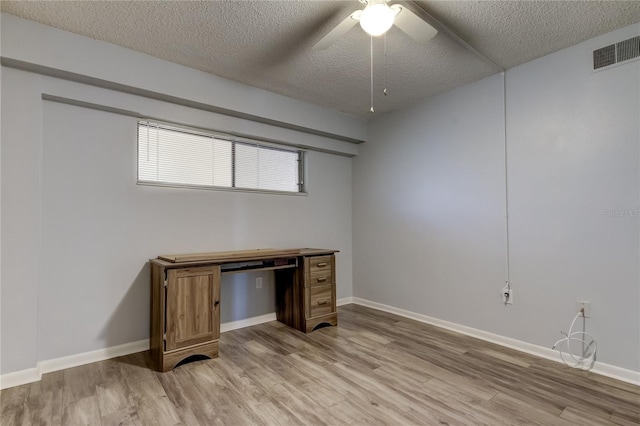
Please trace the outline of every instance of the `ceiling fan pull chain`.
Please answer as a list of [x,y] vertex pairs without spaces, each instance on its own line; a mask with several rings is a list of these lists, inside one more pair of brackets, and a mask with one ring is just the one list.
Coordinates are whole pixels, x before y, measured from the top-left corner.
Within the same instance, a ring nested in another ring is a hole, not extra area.
[[387,96],[387,39],[386,41],[387,36],[386,35],[387,33],[385,31],[384,36],[384,46],[383,67],[383,87],[384,85],[383,94],[385,96]]
[[374,95],[373,72],[373,35],[369,38],[371,39],[370,46],[370,97],[371,95],[370,104],[371,104],[370,111],[372,113],[374,113],[373,99]]

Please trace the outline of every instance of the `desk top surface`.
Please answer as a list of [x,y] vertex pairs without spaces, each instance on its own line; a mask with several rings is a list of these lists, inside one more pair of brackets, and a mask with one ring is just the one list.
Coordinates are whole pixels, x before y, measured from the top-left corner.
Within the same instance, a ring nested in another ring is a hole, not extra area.
[[216,252],[170,255],[162,255],[155,259],[150,261],[166,267],[205,264],[219,264],[248,261],[281,258],[285,257],[308,256],[334,254],[339,250],[310,248],[302,248],[300,249],[262,249]]

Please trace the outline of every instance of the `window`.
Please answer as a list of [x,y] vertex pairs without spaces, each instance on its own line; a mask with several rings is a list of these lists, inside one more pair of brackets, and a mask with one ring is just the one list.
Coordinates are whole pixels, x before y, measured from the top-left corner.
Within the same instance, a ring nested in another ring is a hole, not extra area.
[[227,188],[296,193],[304,193],[303,177],[304,151],[274,144],[238,139],[209,132],[143,120],[138,122],[138,183],[173,186],[183,186],[205,188]]

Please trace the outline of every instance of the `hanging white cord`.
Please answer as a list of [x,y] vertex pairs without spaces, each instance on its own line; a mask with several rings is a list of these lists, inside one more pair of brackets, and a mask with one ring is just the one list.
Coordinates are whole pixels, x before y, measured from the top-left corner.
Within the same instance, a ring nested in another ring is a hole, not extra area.
[[[560,332],[566,336],[559,340],[553,345],[552,349],[558,348],[563,363],[569,367],[581,369],[588,369],[594,364],[597,348],[597,343],[591,334],[581,331],[573,331],[574,326],[578,318],[582,317],[584,311],[580,310],[571,323],[568,333]],[[581,343],[582,347],[581,356],[574,355],[574,350],[572,350],[572,344]],[[563,350],[564,346],[572,362],[569,363]]]
[[373,36],[371,36],[370,53],[370,97],[371,95],[370,102],[371,106],[370,109],[370,113],[374,113],[373,99],[374,95],[373,90],[374,83],[373,82]]
[[510,246],[509,223],[509,191],[508,168],[507,133],[507,97],[506,92],[507,88],[506,81],[506,70],[502,71],[503,81],[503,104],[504,146],[504,153],[505,199],[505,234],[506,256],[506,284],[509,294],[511,294],[510,265]]

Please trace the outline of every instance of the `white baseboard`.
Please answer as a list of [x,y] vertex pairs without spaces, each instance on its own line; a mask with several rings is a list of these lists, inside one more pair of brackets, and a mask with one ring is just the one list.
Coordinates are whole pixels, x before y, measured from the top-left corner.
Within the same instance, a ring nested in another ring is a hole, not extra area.
[[[256,325],[268,322],[277,320],[275,312],[263,315],[236,321],[221,324],[221,333]],[[336,300],[336,305],[340,306],[353,303],[353,297],[347,297]]]
[[41,374],[38,370],[38,368],[31,368],[5,374],[0,375],[0,389],[4,389],[13,387],[34,382],[41,380]]
[[[42,374],[92,363],[147,350],[149,349],[149,340],[146,339],[106,348],[38,362],[37,367],[0,375],[0,389],[4,389],[34,382],[41,380]],[[221,333],[256,325],[272,321],[276,321],[276,313],[267,314],[221,324]],[[336,300],[338,306],[353,303],[353,297],[349,297]]]
[[[41,380],[42,374],[83,365],[143,351],[149,350],[149,339],[138,341],[92,351],[39,362],[36,367],[0,375],[0,389],[4,389],[34,382]],[[395,314],[404,317],[450,330],[554,361],[562,362],[557,351],[551,349],[454,323],[356,297],[347,297],[336,300],[338,306],[352,303]],[[640,386],[640,372],[634,371],[599,362],[596,362],[590,371],[609,377]],[[275,313],[267,314],[236,321],[221,324],[221,333],[277,320]]]
[[34,382],[41,380],[43,374],[64,369],[75,367],[147,350],[149,349],[149,339],[142,340],[87,352],[72,355],[38,362],[36,366],[37,367],[0,375],[0,389],[4,389]]
[[149,349],[149,340],[145,339],[137,341],[115,346],[53,359],[38,362],[37,368],[41,374],[52,372],[96,362],[102,361],[121,356],[144,351]]
[[354,303],[354,298],[352,297],[344,297],[346,298],[337,299],[336,304],[338,306],[340,306]]
[[230,322],[224,323],[221,324],[221,333],[256,325],[272,321],[276,321],[276,316],[275,312],[271,313],[249,318]]
[[[149,339],[142,340],[96,350],[38,362],[37,367],[0,375],[0,389],[4,389],[34,382],[41,380],[42,374],[92,363],[147,350],[149,349]],[[221,332],[225,332],[246,327],[276,320],[276,313],[271,313],[236,321],[221,324]]]
[[[548,348],[466,326],[383,304],[356,297],[352,297],[353,303],[390,313],[449,330],[503,346],[553,361],[562,362],[558,351]],[[640,387],[640,372],[623,368],[600,362],[595,362],[593,366],[589,371],[598,374],[636,385]]]

